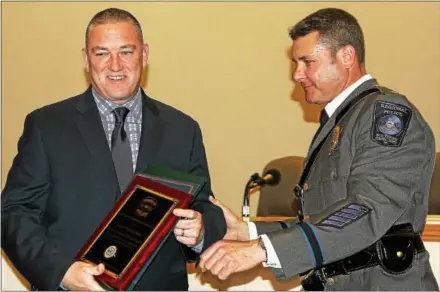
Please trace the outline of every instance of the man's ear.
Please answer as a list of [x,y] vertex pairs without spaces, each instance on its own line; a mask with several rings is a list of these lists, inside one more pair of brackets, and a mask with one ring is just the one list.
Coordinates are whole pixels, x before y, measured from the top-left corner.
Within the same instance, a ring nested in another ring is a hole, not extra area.
[[337,53],[337,57],[338,59],[345,68],[351,68],[354,64],[356,61],[356,52],[353,46],[349,45],[347,45],[340,48]]
[[143,64],[143,68],[145,68],[147,64],[149,53],[149,48],[148,44],[144,44],[142,48],[142,56]]
[[89,65],[87,53],[87,49],[85,48],[83,48],[82,51],[83,60],[84,64],[83,64],[84,66],[84,70],[85,68],[86,72],[89,72]]

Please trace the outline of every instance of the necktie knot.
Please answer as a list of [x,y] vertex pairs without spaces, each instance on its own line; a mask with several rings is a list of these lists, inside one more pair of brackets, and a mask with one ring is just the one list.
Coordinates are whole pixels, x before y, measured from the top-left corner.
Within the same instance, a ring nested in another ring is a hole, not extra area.
[[324,108],[321,112],[320,119],[320,124],[321,126],[325,124],[329,119],[329,117],[326,111],[325,110]]
[[113,113],[115,117],[115,122],[118,123],[124,123],[127,116],[130,110],[128,108],[124,107],[119,107],[115,109],[114,108]]

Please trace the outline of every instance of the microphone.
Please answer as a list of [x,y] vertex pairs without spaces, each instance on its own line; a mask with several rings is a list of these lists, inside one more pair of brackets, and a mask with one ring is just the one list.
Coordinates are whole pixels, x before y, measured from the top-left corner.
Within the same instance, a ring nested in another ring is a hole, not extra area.
[[274,186],[278,184],[280,182],[281,178],[281,174],[279,170],[275,169],[269,169],[264,173],[263,177],[259,177],[254,181],[255,185],[255,186],[259,186],[262,187],[268,185]]
[[255,187],[259,187],[261,188],[265,186],[270,185],[275,186],[280,182],[281,178],[281,174],[279,170],[275,169],[268,169],[264,174],[262,178],[258,173],[254,173],[250,178],[245,187],[243,200],[242,211],[242,220],[248,222],[249,220],[250,213],[249,196],[249,191]]

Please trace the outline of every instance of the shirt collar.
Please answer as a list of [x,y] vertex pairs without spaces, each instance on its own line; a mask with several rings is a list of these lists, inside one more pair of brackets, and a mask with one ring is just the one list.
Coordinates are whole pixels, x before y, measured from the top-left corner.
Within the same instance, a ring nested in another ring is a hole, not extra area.
[[112,111],[116,108],[123,106],[130,110],[127,117],[133,118],[134,122],[139,123],[141,122],[142,114],[142,96],[140,88],[137,92],[134,97],[122,105],[114,103],[110,100],[106,99],[98,94],[92,86],[92,93],[95,101],[101,114],[105,116],[112,114]]
[[325,110],[329,117],[331,117],[336,110],[346,99],[355,89],[368,80],[372,79],[372,77],[370,74],[366,74],[359,79],[348,87],[337,96],[330,102],[325,106]]

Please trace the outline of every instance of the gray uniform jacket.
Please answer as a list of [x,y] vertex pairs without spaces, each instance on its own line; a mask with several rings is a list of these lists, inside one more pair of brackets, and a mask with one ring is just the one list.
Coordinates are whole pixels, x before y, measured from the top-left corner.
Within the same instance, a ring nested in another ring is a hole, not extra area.
[[[435,145],[432,131],[416,108],[403,96],[389,89],[379,87],[380,91],[371,94],[364,98],[348,111],[335,127],[335,119],[341,109],[362,92],[379,84],[373,79],[365,82],[355,89],[331,117],[311,145],[306,162],[310,157],[312,152],[327,135],[327,138],[317,156],[304,185],[304,214],[308,217],[305,221],[315,236],[322,255],[322,263],[327,264],[343,259],[360,251],[375,243],[395,224],[411,223],[416,233],[423,230],[427,216],[429,188],[433,172],[435,153]],[[431,269],[428,252],[423,252],[416,255],[413,265],[409,270],[401,274],[392,274],[383,270],[379,265],[335,277],[334,282],[325,286],[325,290],[390,290],[439,290]],[[275,222],[256,222],[258,234],[267,234],[279,258],[282,268],[273,270],[279,279],[285,279],[317,267],[317,259],[310,242],[297,220],[286,220],[287,229],[282,229],[280,224]],[[353,214],[352,218],[347,218],[346,214]]]

